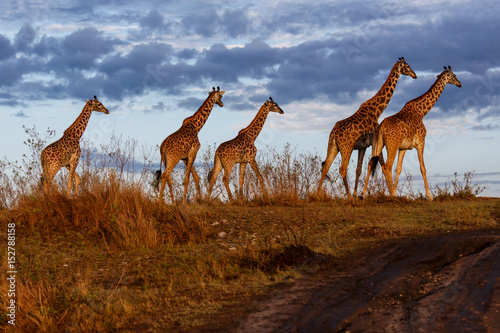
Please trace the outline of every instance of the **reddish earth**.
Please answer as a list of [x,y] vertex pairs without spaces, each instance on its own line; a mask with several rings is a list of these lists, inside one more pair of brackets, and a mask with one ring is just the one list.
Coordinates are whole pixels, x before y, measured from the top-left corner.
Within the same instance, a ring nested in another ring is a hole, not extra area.
[[239,309],[228,309],[227,315],[216,322],[194,331],[201,332],[408,332],[500,332],[500,230],[438,236],[393,242],[387,246],[379,247],[332,262],[320,275],[278,287],[273,293]]

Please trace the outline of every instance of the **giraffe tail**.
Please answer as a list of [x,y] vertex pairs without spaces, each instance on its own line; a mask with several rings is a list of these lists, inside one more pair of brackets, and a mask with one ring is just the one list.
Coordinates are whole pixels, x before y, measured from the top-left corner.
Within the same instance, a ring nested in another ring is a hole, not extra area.
[[159,186],[160,186],[162,172],[161,171],[162,164],[163,160],[161,160],[160,163],[160,169],[156,170],[154,174],[154,179],[152,184],[154,188],[159,190]]
[[206,181],[208,183],[210,183],[210,181],[213,175],[213,169],[211,169],[208,173]]
[[380,126],[378,126],[376,130],[373,132],[372,141],[372,157],[370,161],[371,166],[372,164],[371,172],[371,176],[375,176],[376,168],[380,161],[380,155],[382,151],[383,145],[382,137],[380,133]]
[[372,176],[374,176],[376,171],[377,164],[379,163],[379,156],[375,156],[371,158],[370,163],[372,164],[371,175]]
[[[328,174],[329,173],[325,174],[325,179],[329,180],[327,181],[332,181]],[[321,163],[322,171],[326,163],[326,161],[324,161]]]

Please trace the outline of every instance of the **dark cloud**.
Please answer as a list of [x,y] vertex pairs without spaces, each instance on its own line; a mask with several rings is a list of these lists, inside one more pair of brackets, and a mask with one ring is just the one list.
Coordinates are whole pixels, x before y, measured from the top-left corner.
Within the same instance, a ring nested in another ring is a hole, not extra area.
[[207,79],[222,82],[236,82],[246,77],[256,79],[263,79],[274,72],[273,66],[278,65],[283,60],[280,55],[282,51],[280,48],[272,48],[266,43],[259,41],[253,41],[243,47],[228,48],[222,44],[216,44],[204,52],[193,67],[200,76]]
[[177,53],[177,57],[183,60],[187,60],[194,59],[199,55],[199,52],[195,49],[184,49]]
[[41,57],[46,57],[55,54],[59,53],[59,42],[56,38],[47,36],[42,36],[40,40],[35,44],[33,46],[31,50],[34,56],[35,55]]
[[[75,17],[75,22],[82,23],[82,28],[63,36],[53,36],[41,33],[32,23],[25,23],[11,39],[0,34],[0,74],[2,87],[22,87],[27,99],[46,98],[50,96],[87,98],[89,94],[104,94],[107,98],[117,100],[154,91],[166,94],[184,93],[192,87],[233,86],[242,89],[248,88],[247,79],[256,80],[278,101],[285,104],[315,99],[322,95],[337,104],[363,103],[358,96],[361,91],[377,91],[384,82],[397,58],[403,55],[419,76],[418,80],[401,79],[390,105],[393,111],[399,110],[406,102],[424,93],[436,79],[433,75],[419,75],[419,73],[440,73],[444,65],[451,65],[463,84],[463,88],[447,87],[436,105],[441,110],[428,116],[444,118],[472,110],[483,110],[500,99],[500,71],[492,69],[500,67],[500,39],[493,37],[500,28],[500,22],[497,18],[499,4],[430,5],[426,7],[406,6],[395,3],[372,4],[343,1],[301,4],[269,4],[267,12],[261,11],[258,4],[228,8],[215,4],[203,3],[203,10],[186,12],[179,16],[167,15],[173,3],[147,2],[138,9],[125,0],[106,2],[77,0],[63,3],[58,10]],[[126,26],[127,22],[140,26],[135,30],[131,28],[128,35],[113,36],[112,32],[102,31],[95,27],[84,25],[115,20]],[[269,97],[251,94],[234,101],[235,109],[244,109]],[[285,35],[300,38],[310,35],[309,40],[276,47],[274,39]],[[211,41],[204,49],[187,43],[186,39],[194,41]],[[200,106],[202,101],[185,101],[191,108]],[[109,10],[109,4],[116,6],[114,11]],[[44,80],[36,80],[37,75],[43,76]]]
[[162,28],[164,25],[164,20],[163,16],[159,13],[159,11],[155,9],[152,9],[146,16],[141,18],[139,21],[139,23],[142,28],[151,29],[155,29]]
[[16,35],[14,40],[14,44],[17,50],[22,51],[28,51],[28,47],[32,44],[35,39],[36,35],[36,31],[30,23],[25,23],[20,29]]
[[159,102],[147,109],[146,111],[167,111],[167,106],[161,101],[159,101]]
[[104,58],[99,66],[100,71],[111,77],[118,74],[122,71],[129,70],[135,72],[141,72],[146,73],[146,67],[150,68],[170,59],[173,54],[173,49],[171,45],[159,43],[150,43],[146,44],[141,44],[134,46],[130,52],[126,54],[118,54],[107,56]]
[[23,75],[34,72],[38,71],[40,65],[38,61],[34,60],[24,57],[18,57],[20,58],[0,61],[0,86],[12,86],[19,83]]
[[178,27],[179,31],[179,34],[191,34],[200,35],[204,37],[211,37],[218,36],[221,38],[227,37],[234,38],[247,35],[245,34],[250,31],[250,19],[249,19],[246,11],[241,9],[229,9],[219,12],[215,6],[207,11],[189,13],[183,18],[177,22],[173,22],[172,25]]
[[500,124],[497,122],[493,123],[483,124],[477,125],[472,127],[473,130],[486,131],[498,131],[500,128]]
[[8,38],[1,34],[0,35],[0,61],[3,60],[8,59],[15,55],[15,50],[11,43],[11,42]]
[[[254,103],[244,102],[241,102],[237,103],[226,103],[226,104],[231,111],[246,111],[253,110],[255,109],[255,105]],[[261,100],[263,99],[259,99],[256,103],[263,101]]]
[[24,118],[29,118],[24,112],[23,110],[20,110],[16,113],[11,115],[11,117]]
[[220,23],[226,33],[229,37],[236,38],[245,35],[249,29],[250,21],[245,11],[243,10],[225,10],[220,19]]
[[210,37],[215,35],[217,31],[219,17],[215,9],[213,9],[206,12],[198,13],[192,13],[183,18],[180,22],[183,30],[187,33],[192,34],[196,34],[200,35],[204,37]]
[[177,106],[180,108],[191,110],[196,110],[202,105],[205,100],[200,99],[192,97],[189,97],[178,102]]
[[115,41],[108,39],[103,37],[102,33],[95,28],[83,28],[85,29],[80,29],[72,33],[63,39],[61,44],[63,51],[72,54],[86,53],[87,54],[103,55],[108,53],[113,50],[113,45]]

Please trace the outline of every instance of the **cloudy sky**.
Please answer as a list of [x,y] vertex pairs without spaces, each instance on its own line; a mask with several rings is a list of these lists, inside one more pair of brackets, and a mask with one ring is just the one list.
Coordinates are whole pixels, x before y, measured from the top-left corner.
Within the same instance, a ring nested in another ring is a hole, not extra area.
[[[279,148],[288,142],[300,152],[312,151],[324,158],[329,134],[335,123],[355,112],[360,104],[377,92],[399,57],[404,56],[418,76],[417,81],[407,77],[401,78],[390,103],[380,120],[399,111],[406,102],[424,93],[432,84],[444,66],[450,65],[462,84],[462,88],[449,85],[424,121],[428,131],[425,157],[430,186],[440,185],[456,172],[475,171],[475,182],[487,185],[486,195],[500,196],[500,156],[498,148],[500,141],[500,40],[498,36],[500,5],[499,1],[376,1],[233,1],[103,0],[1,1],[0,12],[0,156],[15,160],[25,152],[23,125],[43,131],[49,127],[60,136],[79,114],[86,100],[96,95],[110,111],[109,115],[93,114],[84,137],[103,144],[113,134],[137,139],[139,144],[154,147],[180,127],[182,120],[197,110],[214,85],[226,91],[223,109],[216,106],[199,136],[202,148],[231,139],[250,122],[261,105],[271,95],[286,114],[271,114],[257,143],[258,148],[269,146]],[[404,169],[421,180],[415,150],[406,154]]]

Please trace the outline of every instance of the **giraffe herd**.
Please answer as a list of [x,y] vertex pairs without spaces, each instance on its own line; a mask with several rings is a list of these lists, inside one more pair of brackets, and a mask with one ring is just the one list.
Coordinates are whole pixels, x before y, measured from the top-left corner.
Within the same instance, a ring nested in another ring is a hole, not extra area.
[[[423,156],[426,133],[423,118],[432,108],[437,101],[446,85],[451,84],[461,87],[460,82],[449,66],[444,68],[428,91],[407,103],[398,113],[384,119],[379,126],[378,120],[392,97],[400,75],[406,75],[416,79],[416,75],[404,58],[399,58],[392,68],[387,79],[375,96],[363,103],[353,115],[336,123],[330,134],[326,158],[323,163],[317,191],[321,191],[323,182],[337,154],[341,153],[341,165],[339,169],[346,191],[347,197],[351,196],[347,179],[347,169],[352,151],[358,149],[358,157],[353,195],[357,196],[357,189],[363,161],[366,149],[372,145],[372,157],[368,164],[368,170],[362,196],[365,198],[370,177],[375,171],[376,165],[380,163],[391,196],[395,196],[404,156],[407,150],[416,148],[428,200],[434,200],[428,186]],[[191,174],[194,179],[199,197],[201,196],[200,179],[193,166],[200,146],[198,134],[206,122],[215,104],[223,107],[222,97],[225,92],[218,87],[210,92],[208,97],[194,114],[183,121],[182,126],[163,141],[160,147],[161,160],[160,169],[156,173],[159,185],[159,200],[163,203],[163,192],[167,183],[169,187],[171,202],[175,203],[174,192],[172,186],[171,172],[181,159],[186,165],[183,200],[186,203],[188,186]],[[270,112],[285,113],[271,97],[261,107],[252,122],[233,139],[220,144],[215,153],[213,168],[208,175],[209,188],[207,197],[209,201],[219,173],[224,170],[223,181],[230,201],[234,200],[229,184],[230,173],[235,164],[239,163],[239,187],[238,196],[242,196],[246,164],[250,164],[260,183],[263,195],[267,197],[267,191],[256,161],[257,149],[254,144]],[[75,172],[81,152],[79,142],[93,111],[109,114],[108,110],[95,98],[87,101],[80,115],[59,140],[46,147],[41,154],[41,161],[43,172],[42,178],[45,194],[50,191],[53,178],[60,168],[65,167],[69,170],[67,195],[71,196],[74,180],[75,196],[81,179]],[[394,183],[392,176],[392,168],[397,152],[398,158]],[[381,151],[385,145],[388,156],[385,162]],[[161,172],[162,164],[166,168]]]

